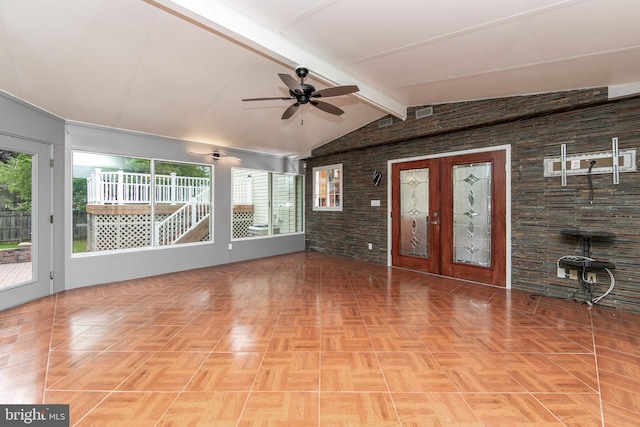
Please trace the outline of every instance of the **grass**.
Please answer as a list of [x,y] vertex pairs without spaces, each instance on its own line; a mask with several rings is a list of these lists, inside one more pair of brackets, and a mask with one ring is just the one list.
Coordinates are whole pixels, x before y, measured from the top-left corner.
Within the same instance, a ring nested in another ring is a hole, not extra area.
[[[73,253],[81,253],[86,252],[86,240],[80,241],[75,241],[74,239],[73,244]],[[0,249],[14,249],[18,247],[18,243],[0,243]]]
[[73,240],[73,244],[72,253],[82,253],[87,252],[86,248],[86,244],[87,244],[86,240]]

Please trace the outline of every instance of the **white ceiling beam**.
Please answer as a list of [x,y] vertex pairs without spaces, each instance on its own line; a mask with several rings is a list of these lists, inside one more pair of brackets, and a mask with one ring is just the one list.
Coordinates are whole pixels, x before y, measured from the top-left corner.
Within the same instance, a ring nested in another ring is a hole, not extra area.
[[238,12],[215,0],[148,0],[148,2],[157,4],[179,15],[183,16],[252,48],[276,60],[291,65],[294,69],[297,65],[302,65],[313,71],[313,75],[331,84],[338,85],[356,84],[360,90],[355,95],[380,110],[404,120],[407,116],[407,106],[379,90],[360,81],[342,70],[319,57],[303,49],[277,33],[270,30]]
[[636,94],[640,93],[640,82],[636,82],[632,83],[613,85],[608,86],[608,99],[614,99]]

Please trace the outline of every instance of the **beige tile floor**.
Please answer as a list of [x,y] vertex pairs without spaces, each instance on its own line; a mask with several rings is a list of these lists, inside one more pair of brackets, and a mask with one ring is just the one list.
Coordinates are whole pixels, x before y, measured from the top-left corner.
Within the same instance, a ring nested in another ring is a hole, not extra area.
[[0,312],[0,403],[69,403],[72,425],[87,426],[503,426],[631,426],[640,424],[640,315],[537,296],[312,253],[300,253],[69,291]]

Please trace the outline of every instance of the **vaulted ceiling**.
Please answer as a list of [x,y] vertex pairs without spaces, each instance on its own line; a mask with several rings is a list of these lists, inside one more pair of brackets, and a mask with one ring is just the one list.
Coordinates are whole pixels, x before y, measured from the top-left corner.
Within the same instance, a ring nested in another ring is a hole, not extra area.
[[[0,5],[0,89],[65,119],[172,137],[214,145],[302,158],[315,148],[389,114],[404,119],[408,107],[498,97],[614,85],[634,85],[640,82],[640,2],[633,0],[403,0],[397,1],[363,0],[1,0]],[[242,98],[290,96],[278,73],[294,74],[297,65],[308,67],[311,75],[304,81],[320,89],[336,85],[359,85],[359,93],[325,99],[346,112],[340,116],[331,115],[306,103],[290,119],[281,120],[282,113],[293,101],[276,100],[243,102]]]

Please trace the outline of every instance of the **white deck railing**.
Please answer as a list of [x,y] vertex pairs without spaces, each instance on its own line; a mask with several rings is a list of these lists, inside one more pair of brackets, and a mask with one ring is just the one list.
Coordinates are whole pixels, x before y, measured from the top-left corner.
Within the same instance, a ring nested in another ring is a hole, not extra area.
[[[122,170],[113,172],[104,172],[97,168],[94,173],[87,180],[87,203],[92,205],[113,204],[123,205],[128,204],[149,204],[151,200],[151,174],[122,172]],[[169,175],[155,175],[155,203],[183,204],[187,203],[195,197],[202,197],[203,190],[209,188],[209,178],[183,177],[173,173]],[[206,197],[209,198],[209,192],[205,191]]]
[[209,217],[211,206],[209,200],[209,189],[207,188],[192,198],[178,210],[163,220],[155,223],[155,241],[156,245],[166,245],[175,243],[176,241],[198,225],[203,220]]

